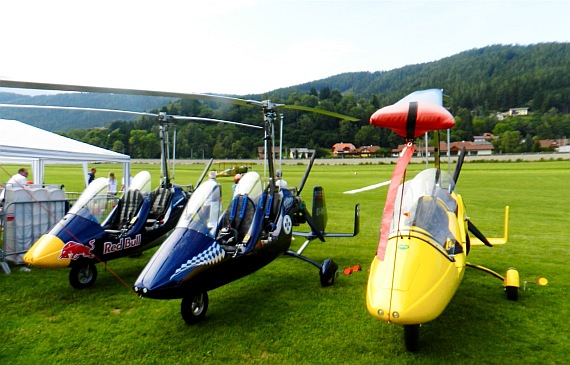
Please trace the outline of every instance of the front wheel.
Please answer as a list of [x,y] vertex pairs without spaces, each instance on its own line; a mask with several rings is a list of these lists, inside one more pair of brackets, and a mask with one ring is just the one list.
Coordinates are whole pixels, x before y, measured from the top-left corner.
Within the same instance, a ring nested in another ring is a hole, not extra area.
[[411,352],[417,352],[419,348],[419,334],[420,324],[415,324],[413,325],[404,325],[404,341],[406,349]]
[[97,278],[97,269],[95,264],[89,264],[84,266],[76,266],[72,267],[69,276],[70,285],[76,289],[83,289],[89,287],[93,285]]
[[184,320],[188,325],[192,325],[199,322],[204,319],[208,308],[209,300],[207,292],[203,292],[198,294],[183,297],[181,304],[181,314]]
[[505,289],[507,297],[507,299],[513,301],[517,301],[518,299],[518,289],[520,288],[513,286],[506,286]]
[[321,266],[320,275],[320,282],[323,287],[331,286],[334,284],[338,267],[338,265],[334,261],[330,259],[326,259]]

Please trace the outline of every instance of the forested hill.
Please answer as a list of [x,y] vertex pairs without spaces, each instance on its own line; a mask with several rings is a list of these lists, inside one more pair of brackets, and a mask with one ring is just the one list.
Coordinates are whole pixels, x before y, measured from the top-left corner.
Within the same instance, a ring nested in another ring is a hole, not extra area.
[[[31,96],[5,92],[0,92],[0,103],[58,106],[84,107],[145,112],[150,110],[157,109],[174,100],[172,98],[110,94],[84,93],[67,93]],[[117,119],[128,120],[133,120],[137,117],[124,114],[92,112],[37,109],[22,109],[0,108],[0,119],[14,119],[50,131],[66,131],[74,129],[82,129],[106,126],[110,122]]]
[[528,107],[536,112],[545,112],[553,108],[563,113],[570,113],[570,43],[544,43],[528,46],[515,46],[496,45],[470,50],[433,62],[407,66],[394,70],[382,72],[362,72],[346,73],[292,87],[277,90],[271,94],[284,98],[293,92],[309,92],[313,88],[320,90],[324,88],[337,89],[343,94],[352,93],[358,97],[369,98],[376,94],[381,105],[391,104],[412,91],[431,88],[440,88],[451,97],[454,106],[479,111],[504,111],[514,107]]

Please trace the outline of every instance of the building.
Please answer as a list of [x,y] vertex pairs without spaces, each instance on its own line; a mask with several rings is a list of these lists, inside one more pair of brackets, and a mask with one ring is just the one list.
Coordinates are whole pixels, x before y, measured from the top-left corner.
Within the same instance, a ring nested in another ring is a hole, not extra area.
[[346,143],[340,142],[342,143],[336,143],[332,148],[333,156],[336,157],[343,157],[346,155],[352,155],[356,152],[356,147],[351,143]]
[[358,148],[357,148],[355,152],[355,154],[359,157],[366,158],[373,157],[379,152],[380,148],[379,146],[362,146]]

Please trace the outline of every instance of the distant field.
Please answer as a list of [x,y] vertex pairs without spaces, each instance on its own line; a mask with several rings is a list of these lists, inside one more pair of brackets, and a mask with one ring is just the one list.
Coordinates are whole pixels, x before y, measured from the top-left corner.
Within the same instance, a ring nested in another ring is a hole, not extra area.
[[[130,286],[153,253],[145,252],[142,257],[108,262],[112,273],[99,267],[99,277],[94,287],[83,291],[74,290],[68,283],[68,270],[31,268],[31,273],[14,266],[10,275],[0,274],[0,364],[68,363],[81,364],[127,363],[132,364],[378,364],[569,364],[570,252],[570,161],[544,161],[530,162],[465,163],[456,189],[463,195],[470,218],[488,237],[501,235],[503,207],[509,204],[511,213],[509,243],[503,247],[474,247],[468,258],[470,262],[486,266],[501,273],[511,266],[519,269],[521,280],[531,282],[541,275],[550,279],[547,287],[539,287],[529,283],[516,302],[506,300],[500,280],[469,268],[453,300],[440,317],[421,327],[421,351],[416,354],[407,353],[403,347],[401,327],[378,322],[367,313],[365,299],[367,271],[377,246],[380,219],[387,187],[349,196],[341,192],[389,180],[393,164],[315,165],[303,195],[310,206],[310,186],[319,185],[324,187],[329,215],[329,231],[351,231],[354,204],[361,203],[361,234],[354,239],[331,239],[324,243],[314,242],[303,253],[318,261],[332,257],[342,268],[359,263],[365,271],[346,276],[340,273],[334,287],[322,288],[315,268],[299,260],[280,258],[265,268],[241,280],[210,292],[210,307],[205,321],[192,327],[186,325],[179,314],[180,300],[161,301],[137,298],[113,273]],[[46,170],[46,183],[64,183],[68,191],[80,191],[82,187],[82,169],[70,166],[49,166]],[[176,183],[195,184],[204,166],[199,164],[182,164],[176,166]],[[305,168],[301,165],[285,165],[282,170],[289,185],[298,185]],[[158,182],[159,164],[133,164],[133,174],[145,168],[152,173],[155,186]],[[98,176],[120,171],[118,165],[97,165]],[[408,176],[412,176],[426,167],[422,162],[410,165]],[[232,178],[222,178],[223,191],[229,195]],[[263,175],[263,165],[253,165],[254,169]],[[292,245],[297,249],[303,242],[298,238]],[[14,167],[4,166],[10,173]]]

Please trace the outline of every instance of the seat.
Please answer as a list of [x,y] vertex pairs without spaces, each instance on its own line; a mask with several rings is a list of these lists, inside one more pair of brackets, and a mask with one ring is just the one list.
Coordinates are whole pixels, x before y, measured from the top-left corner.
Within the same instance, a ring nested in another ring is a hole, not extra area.
[[222,241],[222,245],[233,246],[241,243],[248,232],[252,223],[255,212],[255,206],[252,200],[246,195],[241,195],[234,198],[230,207],[225,212],[222,219],[220,234],[218,238]]
[[144,201],[144,197],[139,190],[134,189],[128,191],[122,199],[119,205],[120,212],[118,212],[118,220],[114,220],[113,225],[110,229],[105,229],[106,232],[113,234],[120,234],[123,232],[127,231],[134,225],[138,218],[138,215]]
[[159,187],[152,192],[150,198],[151,202],[151,206],[146,222],[146,226],[154,226],[158,222],[162,220],[170,204],[170,201],[172,197],[172,192],[170,189]]

